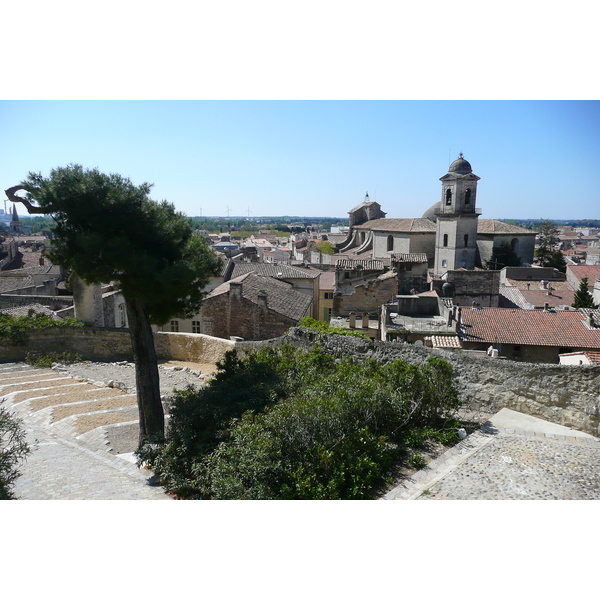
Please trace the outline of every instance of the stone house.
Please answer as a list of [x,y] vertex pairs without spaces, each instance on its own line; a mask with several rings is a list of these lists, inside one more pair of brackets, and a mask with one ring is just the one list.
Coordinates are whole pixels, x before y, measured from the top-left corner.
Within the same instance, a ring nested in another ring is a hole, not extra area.
[[211,292],[203,304],[200,315],[192,323],[198,329],[192,332],[228,339],[233,337],[248,340],[261,340],[273,338],[283,335],[289,328],[296,325],[300,319],[311,314],[312,304],[312,297],[294,289],[290,283],[254,273],[247,273],[221,285]]
[[319,320],[329,323],[333,309],[333,304],[335,285],[335,271],[324,271],[320,273],[319,280],[319,303],[318,310]]
[[481,350],[487,351],[491,346],[498,351],[499,356],[513,360],[537,363],[558,363],[560,354],[583,351],[591,351],[596,352],[600,350],[600,310],[583,309],[577,310],[530,310],[495,308],[462,308],[457,311],[457,330],[464,349]]

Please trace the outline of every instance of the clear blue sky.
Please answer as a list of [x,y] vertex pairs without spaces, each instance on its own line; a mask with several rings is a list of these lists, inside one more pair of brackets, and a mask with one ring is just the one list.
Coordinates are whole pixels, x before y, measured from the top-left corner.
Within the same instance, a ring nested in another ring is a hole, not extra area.
[[152,198],[169,200],[189,216],[226,216],[228,207],[232,216],[289,215],[345,217],[348,210],[362,201],[366,191],[392,217],[418,217],[441,196],[439,178],[446,173],[450,162],[462,152],[480,178],[478,204],[486,218],[546,218],[563,219],[600,218],[600,102],[594,101],[1,101],[0,106],[0,170],[3,189],[20,182],[30,170],[47,175],[52,167],[75,163],[130,177],[134,183],[153,182]]

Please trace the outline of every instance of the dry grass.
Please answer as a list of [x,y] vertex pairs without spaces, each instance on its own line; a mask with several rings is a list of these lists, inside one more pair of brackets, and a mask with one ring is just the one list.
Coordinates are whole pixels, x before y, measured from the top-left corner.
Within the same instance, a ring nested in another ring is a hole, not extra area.
[[88,413],[137,405],[136,396],[124,396],[108,399],[93,400],[86,402],[74,404],[65,404],[55,407],[52,412],[52,423],[76,414]]

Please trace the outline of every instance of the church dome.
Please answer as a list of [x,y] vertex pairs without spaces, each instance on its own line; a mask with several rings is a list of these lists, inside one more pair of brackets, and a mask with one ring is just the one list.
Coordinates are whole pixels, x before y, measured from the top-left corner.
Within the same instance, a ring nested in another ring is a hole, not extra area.
[[472,168],[469,162],[464,159],[462,153],[458,156],[460,157],[452,163],[449,168],[449,173],[455,173],[465,175],[472,173]]
[[440,204],[440,202],[437,202],[434,204],[428,209],[423,213],[422,218],[425,218],[435,222],[437,221],[437,214],[439,210]]

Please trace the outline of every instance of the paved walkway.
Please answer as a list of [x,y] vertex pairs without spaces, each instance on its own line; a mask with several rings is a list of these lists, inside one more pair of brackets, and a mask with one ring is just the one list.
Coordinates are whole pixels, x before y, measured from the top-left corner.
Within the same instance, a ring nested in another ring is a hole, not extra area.
[[487,422],[480,431],[475,432],[382,498],[386,500],[431,500],[448,499],[452,500],[555,499],[561,500],[600,499],[600,440],[590,435],[507,409],[502,409]]
[[4,405],[22,420],[32,452],[20,469],[21,474],[13,490],[18,499],[31,500],[59,499],[136,500],[170,500],[161,487],[149,485],[150,471],[137,469],[129,452],[117,456],[110,452],[107,429],[130,424],[135,413],[135,398],[119,389],[103,388],[60,375],[49,369],[36,369],[23,364],[2,364],[0,368],[0,394],[5,400]]

